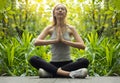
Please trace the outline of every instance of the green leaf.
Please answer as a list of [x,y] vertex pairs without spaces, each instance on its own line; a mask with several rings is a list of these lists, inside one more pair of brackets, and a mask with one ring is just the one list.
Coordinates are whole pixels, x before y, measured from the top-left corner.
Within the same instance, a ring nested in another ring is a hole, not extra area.
[[0,11],[1,13],[4,9],[6,5],[7,1],[5,0],[0,0]]
[[9,14],[14,15],[12,14],[16,14],[16,12],[12,10],[9,10],[8,13]]
[[4,16],[1,12],[0,15],[0,20],[3,19]]

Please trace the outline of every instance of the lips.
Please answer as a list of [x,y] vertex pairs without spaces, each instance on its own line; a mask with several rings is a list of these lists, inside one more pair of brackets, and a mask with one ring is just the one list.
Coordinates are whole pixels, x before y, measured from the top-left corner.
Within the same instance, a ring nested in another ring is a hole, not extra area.
[[58,15],[63,15],[63,13],[58,13]]

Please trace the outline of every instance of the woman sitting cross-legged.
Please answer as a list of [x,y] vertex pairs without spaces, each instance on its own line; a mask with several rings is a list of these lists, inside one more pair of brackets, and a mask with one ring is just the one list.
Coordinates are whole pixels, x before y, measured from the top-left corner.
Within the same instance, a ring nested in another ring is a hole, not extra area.
[[[80,78],[84,78],[86,77],[88,73],[87,68],[89,64],[89,61],[85,58],[80,58],[76,61],[74,63],[70,56],[70,46],[75,48],[82,49],[84,50],[85,48],[84,42],[74,27],[67,24],[65,20],[67,14],[67,10],[65,6],[63,4],[59,4],[55,6],[53,10],[53,25],[47,27],[43,30],[35,41],[34,45],[37,46],[47,45],[51,45],[52,58],[50,62],[51,63],[49,63],[37,56],[32,56],[29,61],[32,66],[39,70],[41,74],[40,77],[63,77]],[[51,38],[48,40],[45,39],[49,34]],[[75,41],[71,41],[71,37],[73,37]]]

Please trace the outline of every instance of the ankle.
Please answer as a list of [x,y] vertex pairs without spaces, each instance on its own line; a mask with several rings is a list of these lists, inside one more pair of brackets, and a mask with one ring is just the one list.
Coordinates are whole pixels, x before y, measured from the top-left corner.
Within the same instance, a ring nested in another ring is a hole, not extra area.
[[58,68],[57,73],[59,75],[65,76],[69,76],[70,72],[63,70],[60,68]]

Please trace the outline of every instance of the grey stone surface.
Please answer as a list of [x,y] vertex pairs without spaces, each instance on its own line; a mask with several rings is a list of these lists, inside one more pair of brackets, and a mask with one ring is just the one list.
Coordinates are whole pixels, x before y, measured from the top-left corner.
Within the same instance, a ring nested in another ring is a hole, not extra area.
[[40,78],[37,76],[32,76],[30,77],[0,77],[0,83],[120,83],[120,77],[87,77],[86,79],[82,79],[76,78],[78,79],[66,78]]

